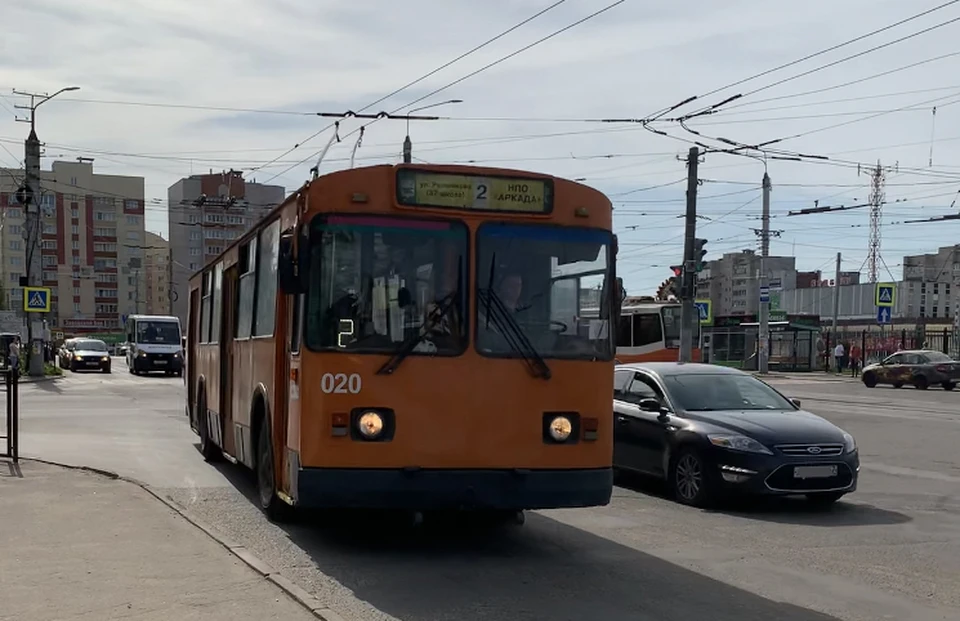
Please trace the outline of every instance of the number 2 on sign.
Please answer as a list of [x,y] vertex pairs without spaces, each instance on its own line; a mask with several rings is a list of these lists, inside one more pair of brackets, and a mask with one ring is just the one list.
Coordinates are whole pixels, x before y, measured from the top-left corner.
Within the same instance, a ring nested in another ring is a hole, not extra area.
[[349,375],[342,373],[326,373],[321,378],[321,389],[323,393],[346,394],[360,394],[362,387],[362,381],[360,375],[355,373]]

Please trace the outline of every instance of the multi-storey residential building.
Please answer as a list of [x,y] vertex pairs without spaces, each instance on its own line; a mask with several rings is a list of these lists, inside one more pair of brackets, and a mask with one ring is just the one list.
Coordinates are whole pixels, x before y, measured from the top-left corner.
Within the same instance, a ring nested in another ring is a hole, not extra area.
[[921,318],[957,318],[960,313],[960,244],[952,246],[942,247],[935,253],[907,256],[903,260],[903,278],[905,286],[906,307],[909,316]]
[[[136,307],[135,295],[141,275],[136,268],[143,259],[144,221],[144,178],[93,173],[93,163],[85,158],[77,162],[55,161],[50,171],[41,171],[42,240],[40,256],[36,258],[42,265],[42,282],[32,284],[51,288],[51,312],[47,318],[51,327],[70,333],[120,331],[123,315],[133,313]],[[10,308],[22,308],[22,290],[19,277],[27,275],[27,250],[24,235],[24,208],[17,203],[15,192],[24,177],[24,170],[0,169],[0,259],[3,265],[0,279]]]
[[146,314],[167,314],[171,313],[170,302],[170,277],[169,246],[166,240],[160,236],[148,231],[145,238],[145,259],[144,263],[145,285],[144,305]]
[[187,313],[187,282],[190,276],[245,232],[271,209],[283,201],[286,192],[282,186],[260,184],[244,180],[240,172],[234,171],[215,173],[193,176],[181,179],[168,189],[169,244],[172,263],[173,313],[185,322]]
[[[748,315],[757,313],[759,309],[759,281],[761,256],[752,250],[745,250],[735,253],[726,253],[720,259],[707,262],[703,271],[698,275],[697,288],[698,297],[711,299],[713,304],[712,312],[715,316]],[[765,267],[766,275],[773,288],[794,288],[796,280],[795,258],[770,256],[765,258]]]

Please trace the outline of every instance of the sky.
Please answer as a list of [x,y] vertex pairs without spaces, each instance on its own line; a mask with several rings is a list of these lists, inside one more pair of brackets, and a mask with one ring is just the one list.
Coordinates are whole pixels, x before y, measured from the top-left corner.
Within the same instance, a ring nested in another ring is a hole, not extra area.
[[[831,271],[839,251],[844,271],[867,270],[869,208],[794,217],[787,212],[813,206],[865,204],[870,194],[870,167],[882,164],[885,175],[880,278],[900,279],[904,254],[919,254],[960,242],[960,221],[912,224],[903,221],[956,213],[960,176],[960,53],[960,2],[861,0],[762,3],[744,0],[661,3],[625,0],[593,18],[567,28],[616,0],[427,0],[344,2],[333,0],[225,0],[148,2],[144,0],[1,0],[7,29],[0,41],[0,166],[19,166],[26,125],[14,122],[14,105],[27,103],[11,91],[53,92],[68,85],[81,88],[51,100],[38,111],[37,132],[45,144],[44,170],[55,160],[93,156],[96,173],[145,176],[148,230],[167,235],[166,188],[185,175],[235,168],[249,180],[299,188],[333,133],[317,114],[362,109],[549,7],[547,11],[492,43],[367,109],[400,113],[450,99],[463,100],[421,112],[443,118],[410,123],[415,161],[483,164],[548,173],[582,181],[611,197],[621,249],[618,269],[632,295],[652,294],[681,257],[687,152],[693,139],[723,149],[716,137],[752,146],[781,139],[767,148],[819,157],[795,161],[751,150],[753,157],[710,151],[699,162],[698,236],[708,239],[708,259],[758,246],[761,182],[765,167],[771,179],[771,255],[796,255],[798,269]],[[367,123],[354,165],[398,163],[406,127],[403,121],[345,119],[319,170],[347,169],[361,123]],[[646,119],[694,95],[700,98],[650,123],[600,123],[596,119]],[[945,3],[927,15],[843,46],[848,41]],[[680,125],[675,119],[738,95],[737,99]],[[836,46],[840,47],[776,71],[767,71]]]

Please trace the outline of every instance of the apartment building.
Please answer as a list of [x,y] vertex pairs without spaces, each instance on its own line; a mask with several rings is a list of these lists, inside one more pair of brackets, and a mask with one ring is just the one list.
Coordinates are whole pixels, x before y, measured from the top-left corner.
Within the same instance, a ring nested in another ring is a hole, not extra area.
[[283,186],[266,185],[244,180],[240,171],[214,172],[204,175],[194,175],[180,180],[168,188],[169,245],[172,264],[173,313],[185,323],[187,314],[187,284],[190,276],[246,231],[274,207],[280,204],[286,195]]
[[[714,316],[750,315],[759,312],[759,281],[761,256],[751,249],[734,253],[726,253],[719,259],[707,262],[703,271],[698,275],[697,286],[697,297],[712,299]],[[796,281],[795,257],[770,257],[765,258],[765,270],[771,289],[794,288]]]
[[[141,286],[143,253],[145,204],[143,177],[95,174],[90,158],[79,158],[77,162],[54,161],[49,171],[41,171],[41,201],[42,236],[41,247],[42,283],[35,283],[51,289],[51,312],[47,318],[51,327],[70,333],[119,331],[124,315],[135,312],[137,287]],[[15,193],[24,178],[24,170],[0,169],[0,260],[2,267],[0,278],[9,308],[22,308],[22,290],[19,277],[27,275],[24,209],[17,201]]]
[[902,292],[908,315],[917,318],[953,319],[960,324],[960,244],[952,246],[942,247],[935,253],[905,256],[903,260],[903,277],[905,288]]
[[146,314],[170,314],[170,280],[169,243],[162,237],[148,231],[145,236],[145,259],[144,264],[145,286],[143,305]]

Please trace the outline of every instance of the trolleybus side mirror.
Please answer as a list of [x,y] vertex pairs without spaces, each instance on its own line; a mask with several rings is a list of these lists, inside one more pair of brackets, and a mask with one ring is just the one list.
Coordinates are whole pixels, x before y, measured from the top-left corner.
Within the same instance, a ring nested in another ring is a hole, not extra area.
[[625,300],[627,296],[627,293],[624,286],[622,277],[617,277],[616,280],[617,288],[619,296],[620,301],[621,305]]
[[[301,276],[297,258],[294,254],[294,232],[292,230],[282,233],[279,242],[278,271],[278,283],[282,291],[286,294],[291,294],[296,295],[304,292],[303,280]],[[303,247],[300,252],[304,252]]]

